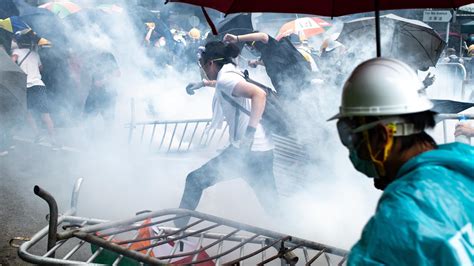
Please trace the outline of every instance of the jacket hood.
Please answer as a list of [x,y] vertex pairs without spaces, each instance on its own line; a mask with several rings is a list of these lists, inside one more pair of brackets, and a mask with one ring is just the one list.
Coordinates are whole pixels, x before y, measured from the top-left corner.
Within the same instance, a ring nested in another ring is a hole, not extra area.
[[439,145],[437,149],[425,152],[407,161],[400,169],[397,175],[398,178],[417,168],[421,165],[425,166],[428,165],[433,165],[440,166],[455,170],[472,179],[474,179],[474,147],[466,144],[456,142],[447,144]]

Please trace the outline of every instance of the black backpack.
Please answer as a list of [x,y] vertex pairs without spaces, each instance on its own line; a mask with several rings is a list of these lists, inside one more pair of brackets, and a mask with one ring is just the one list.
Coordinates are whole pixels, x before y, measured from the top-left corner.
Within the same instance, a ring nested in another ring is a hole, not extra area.
[[[243,72],[233,72],[243,77],[246,81],[255,85],[263,89],[266,93],[266,100],[265,109],[262,116],[262,120],[260,122],[264,128],[267,134],[276,134],[282,136],[291,136],[293,127],[292,128],[290,120],[284,110],[276,92],[272,89],[254,80],[250,79],[249,74],[247,70]],[[242,112],[249,116],[250,116],[250,111],[246,109],[236,102],[232,97],[221,91],[223,98],[232,105],[236,108],[236,113],[235,118],[238,122],[240,112]]]

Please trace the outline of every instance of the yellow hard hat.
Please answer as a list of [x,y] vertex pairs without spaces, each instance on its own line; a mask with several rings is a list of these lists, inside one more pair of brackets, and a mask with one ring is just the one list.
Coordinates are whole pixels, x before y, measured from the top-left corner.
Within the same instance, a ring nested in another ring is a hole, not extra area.
[[52,45],[50,41],[44,38],[40,38],[38,42],[38,45],[41,46],[50,46]]
[[473,52],[474,52],[474,44],[471,44],[468,48],[468,54],[469,54]]
[[189,32],[188,34],[191,38],[196,40],[200,39],[201,34],[199,30],[196,28],[192,28]]

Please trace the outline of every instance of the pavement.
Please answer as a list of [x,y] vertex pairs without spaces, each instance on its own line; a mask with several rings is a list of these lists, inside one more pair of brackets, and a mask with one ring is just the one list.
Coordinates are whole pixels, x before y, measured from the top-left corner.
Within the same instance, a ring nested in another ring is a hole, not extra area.
[[[15,150],[9,150],[9,154],[0,158],[0,175],[1,179],[0,192],[0,221],[2,229],[2,234],[0,234],[0,265],[24,265],[25,263],[20,260],[16,253],[16,248],[10,247],[9,242],[11,238],[19,236],[30,236],[48,223],[44,217],[48,212],[47,205],[33,194],[33,189],[34,185],[39,184],[43,186],[51,187],[53,182],[58,181],[60,187],[73,180],[57,166],[70,158],[73,154],[61,152],[54,152],[48,147],[21,141],[15,141]],[[63,202],[68,199],[61,197],[65,195],[58,195],[58,201]],[[46,182],[45,176],[53,177]]]
[[[97,138],[93,143],[87,142],[79,136],[67,139],[64,137],[60,140],[63,146],[60,150],[54,150],[48,142],[34,144],[31,137],[14,136],[15,149],[9,151],[8,155],[0,157],[0,220],[2,231],[0,235],[0,265],[23,265],[27,264],[18,257],[17,250],[8,244],[13,237],[29,237],[47,225],[48,205],[33,193],[33,186],[38,185],[53,195],[57,201],[60,213],[65,212],[70,205],[71,192],[77,178],[83,177],[84,181],[79,195],[78,216],[110,220],[127,218],[142,210],[154,210],[178,207],[187,173],[205,163],[214,153],[199,153],[159,155],[151,153],[148,148],[132,147],[126,143],[126,136]],[[256,204],[243,204],[233,201],[223,203],[222,200],[233,194],[239,195],[243,194],[246,201],[258,202],[253,192],[242,180],[233,180],[208,189],[201,200],[198,210],[204,212],[232,219],[238,220],[243,212],[247,215],[240,221],[259,225],[259,218],[267,219],[261,207]],[[229,208],[223,208],[221,204],[229,204]]]

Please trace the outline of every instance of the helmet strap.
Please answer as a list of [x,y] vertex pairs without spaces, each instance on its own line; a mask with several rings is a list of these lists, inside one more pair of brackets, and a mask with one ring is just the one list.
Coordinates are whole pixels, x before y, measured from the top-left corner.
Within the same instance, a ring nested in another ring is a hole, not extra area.
[[382,160],[377,159],[377,158],[380,153],[380,151],[375,154],[372,148],[371,144],[369,140],[369,134],[367,130],[363,132],[364,137],[366,140],[367,145],[369,153],[371,160],[376,166],[379,171],[380,176],[385,176],[386,172],[384,164],[391,152],[392,151],[393,143],[394,132],[396,132],[396,125],[394,124],[390,124],[386,126],[384,126],[384,127],[387,132],[388,137],[386,142],[384,145],[383,153],[383,157]]

